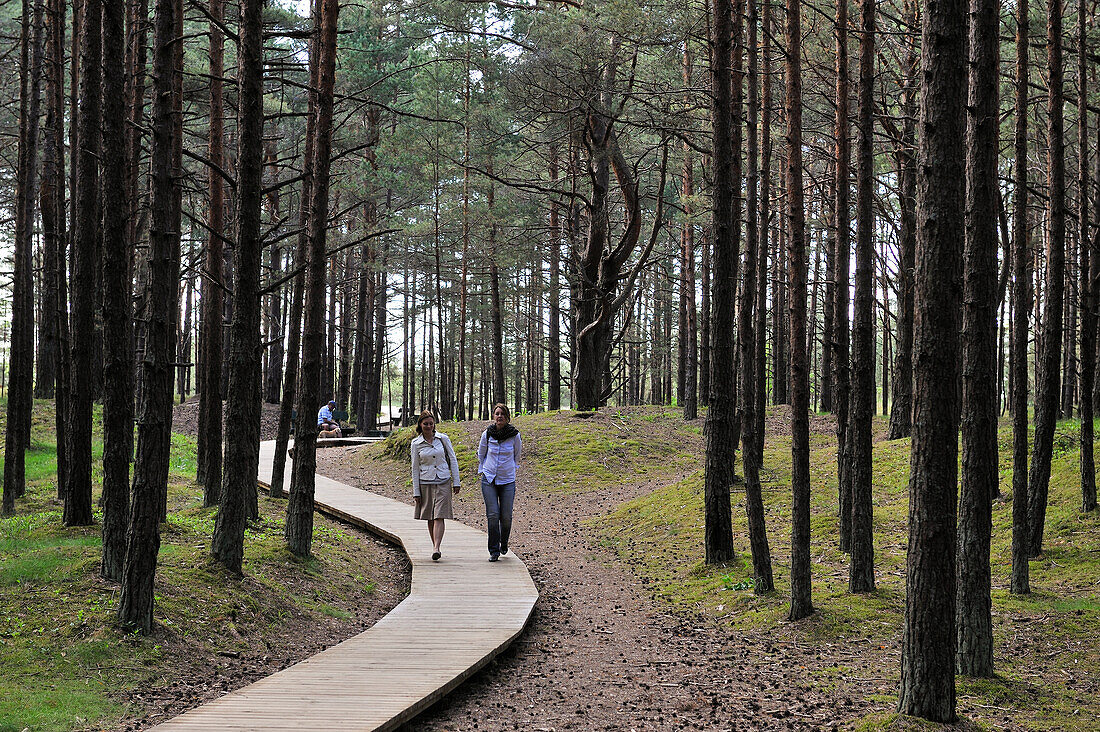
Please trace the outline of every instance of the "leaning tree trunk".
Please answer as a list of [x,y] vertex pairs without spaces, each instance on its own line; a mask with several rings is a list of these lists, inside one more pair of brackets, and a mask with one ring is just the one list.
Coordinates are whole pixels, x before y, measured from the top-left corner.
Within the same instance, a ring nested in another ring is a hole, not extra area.
[[327,221],[337,28],[339,0],[323,0],[320,13],[321,29],[318,45],[318,84],[316,94],[316,117],[312,196],[309,225],[310,248],[305,306],[302,375],[298,398],[298,419],[296,428],[295,455],[285,533],[290,552],[302,557],[310,555],[312,540],[317,427],[315,413],[320,398],[321,368],[325,290],[325,246]]
[[736,445],[730,438],[735,418],[734,383],[736,379],[733,330],[733,315],[737,273],[736,228],[739,222],[735,212],[735,189],[739,184],[735,176],[734,156],[740,155],[740,150],[733,147],[732,127],[738,114],[732,107],[732,77],[730,61],[733,50],[733,9],[731,0],[713,0],[713,26],[711,44],[711,74],[713,93],[712,119],[713,123],[714,176],[712,220],[714,236],[711,325],[713,329],[711,372],[712,383],[706,429],[705,484],[705,557],[708,564],[728,562],[735,557],[732,538],[732,513],[730,496],[735,477],[734,472]]
[[1014,247],[1013,338],[1015,346],[1011,368],[1013,384],[1013,449],[1012,566],[1011,591],[1015,594],[1030,594],[1029,574],[1030,530],[1027,513],[1028,475],[1028,419],[1027,406],[1028,384],[1028,322],[1031,310],[1031,279],[1029,274],[1030,252],[1027,211],[1028,195],[1027,154],[1028,150],[1027,121],[1029,0],[1017,0],[1017,55],[1015,89],[1015,117],[1014,144],[1015,150],[1014,221],[1013,239]]
[[68,458],[64,514],[65,525],[87,525],[92,523],[92,499],[91,466],[93,363],[95,324],[96,240],[100,224],[98,208],[101,107],[100,70],[101,48],[101,0],[86,0],[83,4],[83,25],[80,55],[80,98],[78,119],[77,186],[75,193],[75,225],[72,251],[71,368],[71,389],[66,433]]
[[179,171],[173,170],[172,157],[176,128],[173,123],[174,105],[171,77],[182,70],[174,68],[175,16],[181,0],[156,0],[153,58],[154,97],[152,125],[151,174],[151,216],[145,342],[141,379],[143,386],[139,399],[137,446],[132,495],[133,499],[118,613],[119,623],[147,635],[152,632],[155,570],[160,546],[159,532],[161,497],[167,486],[170,452],[170,428],[172,408],[172,364],[175,340],[173,329],[179,278],[178,230],[172,221],[173,188],[180,185]]
[[799,0],[787,0],[786,38],[787,44],[786,62],[787,84],[785,103],[787,116],[787,173],[789,233],[788,254],[788,305],[790,313],[790,362],[792,458],[792,475],[791,604],[789,619],[793,621],[807,617],[814,612],[811,595],[810,546],[809,381],[806,341],[806,252],[805,219],[803,199],[801,50],[802,46],[801,9]]
[[997,162],[999,146],[998,121],[999,16],[997,0],[970,0],[970,69],[967,113],[966,232],[964,273],[962,445],[961,497],[959,511],[956,669],[966,676],[993,677],[993,639],[991,615],[990,547],[992,514],[991,503],[998,477],[996,358],[997,260]]
[[[101,574],[108,579],[121,580],[124,565],[130,494],[129,469],[133,446],[133,371],[131,298],[124,296],[104,297],[104,334],[103,475],[102,496],[103,510]],[[124,7],[121,2],[109,2],[102,5],[103,57],[103,228],[102,284],[107,293],[129,293],[131,288],[130,268],[131,244],[127,237],[128,204],[125,200],[126,146]]]
[[860,25],[857,143],[856,260],[854,320],[852,338],[852,377],[848,434],[851,456],[849,489],[851,506],[849,591],[854,592],[872,592],[875,586],[874,573],[872,465],[872,420],[875,410],[875,348],[873,327],[874,303],[873,278],[875,253],[873,243],[874,217],[873,205],[874,185],[873,131],[874,80],[875,0],[861,0]]
[[215,559],[236,575],[242,572],[244,533],[249,511],[250,491],[255,495],[258,464],[261,397],[260,286],[262,251],[261,219],[263,150],[263,65],[262,22],[263,0],[243,0],[241,8],[240,49],[238,63],[239,94],[238,119],[237,224],[235,247],[234,311],[231,326],[227,407],[225,463],[233,467],[223,475],[221,502],[214,528],[212,552]]
[[1054,433],[1059,413],[1061,351],[1062,347],[1065,273],[1065,150],[1063,121],[1062,0],[1048,0],[1047,47],[1049,81],[1047,134],[1048,148],[1049,228],[1040,360],[1037,366],[1036,422],[1028,496],[1028,510],[1030,529],[1030,557],[1039,556],[1042,547],[1050,478]]
[[926,4],[922,30],[922,75],[918,175],[918,243],[916,263],[914,358],[915,385],[911,461],[909,525],[905,623],[903,627],[901,682],[898,708],[901,713],[945,723],[955,719],[955,613],[956,503],[958,412],[958,342],[963,221],[966,66],[966,3],[962,0]]

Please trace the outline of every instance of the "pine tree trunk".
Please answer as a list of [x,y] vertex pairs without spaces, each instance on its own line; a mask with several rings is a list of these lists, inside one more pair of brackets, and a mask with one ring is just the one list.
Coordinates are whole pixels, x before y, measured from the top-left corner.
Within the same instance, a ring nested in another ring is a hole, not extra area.
[[[129,519],[130,479],[129,470],[133,446],[133,384],[130,297],[104,297],[104,338],[103,473],[103,549],[101,573],[107,579],[118,581],[122,576]],[[102,16],[103,40],[103,217],[104,235],[102,279],[105,290],[112,293],[129,293],[131,286],[131,243],[127,238],[128,205],[124,199],[127,164],[125,142],[125,54],[124,9],[121,3],[104,3]]]
[[999,477],[998,466],[996,383],[997,233],[996,229],[999,95],[999,17],[997,0],[970,0],[970,68],[967,116],[966,227],[963,326],[962,465],[958,533],[957,646],[956,661],[958,671],[967,676],[992,677],[994,672],[991,603],[990,544],[992,527],[991,500]]
[[[917,112],[918,59],[914,40],[910,40],[904,68],[905,83],[902,92],[902,136],[898,149],[899,211],[900,223],[898,253],[899,266],[898,277],[898,317],[896,347],[894,365],[894,406],[890,416],[888,439],[899,439],[911,434],[912,393],[913,295],[914,291],[913,274],[915,263],[916,172],[915,167],[915,120]],[[915,27],[919,24],[919,9],[916,0],[905,0],[905,15],[908,23]]]
[[763,2],[762,25],[761,64],[762,68],[761,121],[761,142],[759,218],[760,255],[758,261],[758,302],[756,330],[757,385],[756,392],[756,404],[757,434],[761,436],[757,441],[757,463],[762,465],[765,428],[765,414],[767,402],[767,315],[768,261],[770,253],[771,211],[771,170],[772,148],[771,135],[772,107],[771,44],[774,31],[772,19],[772,2]]
[[1030,528],[1027,513],[1028,475],[1028,322],[1031,309],[1031,281],[1030,268],[1031,256],[1028,226],[1027,155],[1028,150],[1027,119],[1029,20],[1029,0],[1017,0],[1017,56],[1016,61],[1014,146],[1015,150],[1014,227],[1013,233],[1014,253],[1013,331],[1014,351],[1012,363],[1013,387],[1013,450],[1012,563],[1011,592],[1015,594],[1030,594],[1029,575]]
[[[156,0],[153,57],[154,98],[152,123],[151,182],[151,220],[145,337],[138,416],[137,456],[134,469],[133,498],[118,614],[120,624],[147,635],[153,630],[154,582],[157,558],[160,546],[161,497],[167,486],[170,452],[169,432],[172,408],[172,358],[175,340],[173,328],[179,270],[178,229],[172,222],[172,202],[181,180],[171,164],[177,129],[173,122],[175,100],[172,93],[173,76],[181,70],[176,68],[173,46],[177,38],[174,20],[181,0]],[[97,5],[96,0],[85,0],[85,9]],[[84,20],[91,23],[90,12]]]
[[[287,356],[272,472],[271,497],[284,497],[285,468],[292,419],[298,387],[305,285],[305,275],[302,269],[308,262],[310,245],[307,230],[309,224],[315,161],[316,95],[310,94],[308,99],[303,160],[303,175],[298,222],[299,230],[295,251],[294,266],[298,270],[293,280],[293,288],[288,324]],[[320,20],[320,0],[313,0],[313,39],[309,45],[310,89],[316,89],[319,81],[318,44]]]
[[318,47],[318,76],[312,196],[309,224],[310,253],[304,313],[302,377],[298,397],[294,468],[288,505],[285,535],[290,551],[300,557],[309,556],[312,544],[317,430],[315,415],[320,401],[322,330],[325,294],[325,253],[326,231],[329,209],[329,187],[333,113],[333,98],[339,5],[338,0],[321,0],[321,29]]
[[787,166],[788,216],[790,229],[788,251],[788,303],[790,315],[790,359],[792,467],[791,607],[788,619],[793,621],[807,617],[814,612],[811,595],[810,546],[809,394],[809,377],[806,344],[806,243],[803,195],[802,146],[802,94],[800,50],[802,46],[801,11],[799,0],[787,0],[786,39],[787,44],[786,61]]
[[836,291],[834,299],[833,332],[834,402],[836,406],[837,461],[839,520],[839,544],[841,551],[849,552],[851,528],[851,488],[848,437],[850,389],[849,340],[849,293],[851,238],[850,230],[850,153],[848,27],[848,0],[836,0],[836,109],[835,128],[836,150],[836,201],[834,213],[836,225]]
[[[207,215],[208,237],[206,245],[201,296],[199,373],[197,378],[199,394],[199,422],[197,430],[197,479],[204,487],[204,505],[208,507],[220,502],[222,474],[222,321],[224,305],[223,296],[223,233],[225,229],[224,182],[219,172],[212,167],[208,171],[209,201]],[[224,101],[223,88],[224,62],[224,36],[221,24],[224,19],[224,0],[211,0],[209,10],[212,20],[209,26],[209,45],[210,103],[208,155],[213,166],[224,168]]]
[[[547,408],[551,411],[561,410],[561,373],[560,369],[561,351],[560,325],[561,315],[560,309],[561,287],[560,281],[561,239],[560,205],[557,200],[552,200],[550,206],[549,285],[548,331]],[[552,145],[550,153],[550,182],[555,187],[558,179],[558,148]],[[464,276],[462,293],[464,299],[466,292],[466,281]],[[463,367],[464,360],[460,359],[459,369]],[[462,388],[458,389],[461,401]],[[465,337],[463,329],[463,343]]]
[[[34,311],[33,286],[34,200],[36,187],[39,95],[42,36],[41,7],[32,17],[30,0],[24,0],[22,7],[20,69],[20,107],[17,173],[15,244],[13,254],[13,295],[12,299],[5,443],[5,455],[2,515],[11,515],[14,511],[14,501],[25,494],[25,452],[29,446],[31,413],[33,404],[33,333]],[[91,491],[89,474],[87,519],[69,522],[70,514],[66,512],[66,522],[72,524],[91,524]]]
[[707,564],[717,564],[734,560],[730,495],[734,478],[736,443],[729,438],[734,429],[735,411],[735,369],[733,315],[738,261],[737,241],[736,190],[738,186],[734,157],[740,155],[740,150],[733,145],[733,127],[740,113],[733,109],[731,57],[740,39],[734,39],[734,9],[731,0],[712,0],[713,24],[711,43],[711,61],[714,183],[712,212],[714,239],[711,324],[713,331],[711,366],[712,389],[705,433],[706,446],[705,469],[705,556]]
[[854,313],[852,336],[852,375],[849,422],[846,438],[851,446],[850,482],[851,506],[849,591],[854,592],[871,592],[875,589],[874,568],[872,485],[872,421],[875,410],[875,347],[873,330],[875,254],[873,240],[875,222],[873,207],[874,183],[873,137],[874,103],[875,0],[860,0],[859,66],[857,144],[856,259]]
[[[1080,259],[1081,336],[1081,381],[1080,416],[1081,420],[1080,461],[1082,500],[1082,513],[1097,509],[1097,496],[1093,442],[1094,438],[1092,391],[1094,387],[1096,362],[1092,356],[1096,349],[1096,291],[1100,271],[1100,230],[1095,240],[1089,239],[1089,197],[1090,185],[1088,165],[1087,57],[1087,15],[1084,1],[1078,0],[1078,190],[1079,204],[1078,215]],[[1100,166],[1100,146],[1098,146],[1097,161]]]
[[1030,528],[1030,556],[1038,556],[1042,549],[1050,477],[1054,434],[1059,412],[1059,403],[1065,272],[1065,148],[1063,122],[1062,0],[1048,0],[1047,47],[1049,82],[1047,133],[1048,145],[1049,226],[1040,361],[1037,366],[1036,421],[1028,495],[1028,509]]
[[58,51],[60,39],[64,32],[64,5],[58,10],[55,0],[44,0],[38,5],[44,16],[41,23],[44,36],[42,77],[45,82],[46,115],[42,134],[42,178],[39,190],[40,213],[42,218],[42,275],[41,304],[38,326],[39,345],[34,398],[45,399],[55,398],[58,375],[59,345],[58,320],[55,314],[58,308],[59,262],[58,239],[63,236],[63,198],[58,209],[58,191],[64,192],[63,173],[58,173],[63,153],[62,129],[64,124],[62,107],[64,99],[55,99],[63,72],[64,58],[63,51]]
[[914,354],[915,390],[909,491],[910,501],[905,623],[903,628],[901,681],[898,710],[902,713],[942,723],[955,720],[955,590],[958,404],[958,344],[963,224],[966,63],[966,2],[958,0],[926,5],[922,31],[922,77],[919,146]]
[[742,455],[745,477],[746,508],[753,565],[755,594],[773,592],[774,584],[759,471],[760,467],[758,444],[765,440],[755,411],[761,406],[756,396],[757,381],[756,332],[756,309],[763,308],[763,300],[758,298],[758,273],[759,242],[757,219],[757,135],[756,130],[758,97],[757,40],[757,0],[747,0],[749,74],[748,95],[748,140],[747,149],[748,181],[746,207],[748,221],[743,280],[740,303],[738,344],[740,348],[742,388]]
[[88,525],[92,523],[91,453],[93,368],[95,327],[96,240],[100,223],[98,207],[101,104],[100,74],[101,34],[100,0],[84,0],[80,56],[80,99],[77,123],[80,148],[77,157],[77,178],[72,259],[71,358],[71,390],[66,434],[68,458],[65,494],[64,521],[66,525]]
[[[680,399],[683,407],[684,420],[695,420],[698,415],[698,359],[695,265],[695,247],[692,199],[694,192],[694,166],[691,148],[685,141],[683,167],[683,199],[685,203],[685,222],[681,237],[681,264],[680,307],[682,313],[680,335],[682,358],[678,371],[681,375]],[[690,87],[692,76],[692,60],[689,41],[685,40],[683,67],[683,76],[685,87]],[[750,110],[756,100],[750,100]],[[750,167],[756,161],[750,160]]]
[[212,556],[229,571],[239,575],[242,571],[244,531],[249,512],[250,492],[255,495],[258,463],[261,398],[260,285],[262,255],[261,222],[263,152],[263,95],[262,0],[244,0],[241,5],[240,48],[238,59],[239,100],[238,113],[237,221],[234,251],[234,303],[228,364],[229,378],[226,406],[225,464],[233,467],[223,475],[221,500],[215,524],[212,545]]
[[64,0],[49,0],[47,21],[47,58],[46,89],[47,111],[43,161],[43,181],[41,190],[43,229],[47,249],[47,281],[55,283],[46,297],[47,311],[43,316],[53,321],[56,337],[55,352],[55,423],[57,451],[57,498],[63,499],[66,472],[65,427],[69,399],[67,269],[66,196],[64,141],[64,43],[66,8]]

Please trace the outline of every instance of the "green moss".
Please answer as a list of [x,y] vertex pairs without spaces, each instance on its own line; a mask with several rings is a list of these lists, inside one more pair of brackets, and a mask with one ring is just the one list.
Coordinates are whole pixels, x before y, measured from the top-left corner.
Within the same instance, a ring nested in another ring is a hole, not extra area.
[[[624,558],[654,595],[676,612],[705,617],[737,629],[793,634],[802,641],[842,644],[856,638],[883,652],[896,646],[903,620],[908,514],[909,439],[881,441],[874,444],[873,484],[876,593],[853,595],[847,591],[847,556],[838,550],[835,438],[828,429],[818,429],[811,438],[812,579],[815,616],[789,629],[781,625],[788,609],[790,538],[790,436],[768,434],[761,473],[765,515],[777,590],[768,596],[753,594],[743,491],[732,495],[735,548],[740,552],[735,562],[715,567],[698,560],[703,554],[703,472],[698,470],[627,503],[590,524],[599,542]],[[1013,723],[1044,729],[1078,729],[1082,719],[1100,718],[1100,703],[1092,696],[1077,693],[1065,685],[1065,674],[1100,667],[1100,513],[1080,514],[1079,424],[1067,421],[1058,425],[1043,555],[1030,563],[1033,595],[1018,598],[1006,592],[1011,568],[1011,500],[1000,499],[993,504],[992,560],[995,645],[1000,678],[992,683],[960,681],[960,710],[968,705],[1010,708]],[[856,729],[940,729],[894,715],[875,715],[856,722]],[[1005,423],[999,433],[1002,491],[1011,491],[1011,426]],[[1038,667],[1047,675],[1044,694],[1019,681]],[[892,662],[885,672],[896,680],[898,672]],[[885,423],[876,419],[875,434],[883,434]],[[1016,642],[1022,632],[1029,640],[1022,647]],[[965,723],[976,730],[987,722]],[[891,707],[897,700],[882,698]],[[866,668],[851,675],[871,673]]]

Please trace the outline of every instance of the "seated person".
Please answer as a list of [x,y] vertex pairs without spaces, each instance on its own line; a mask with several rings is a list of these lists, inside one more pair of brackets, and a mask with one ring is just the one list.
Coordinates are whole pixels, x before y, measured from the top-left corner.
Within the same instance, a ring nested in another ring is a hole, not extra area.
[[322,406],[318,413],[317,420],[320,438],[328,438],[341,437],[342,433],[341,428],[333,416],[332,410],[336,407],[336,402],[331,400],[324,406]]

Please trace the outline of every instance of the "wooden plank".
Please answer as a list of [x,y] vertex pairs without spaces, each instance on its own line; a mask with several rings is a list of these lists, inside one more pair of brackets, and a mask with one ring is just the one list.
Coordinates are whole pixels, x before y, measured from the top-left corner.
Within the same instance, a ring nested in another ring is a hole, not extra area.
[[[431,544],[423,523],[412,518],[412,507],[317,475],[315,501],[317,510],[364,528],[404,547],[413,564],[412,588],[408,597],[367,631],[288,668],[153,728],[173,732],[182,731],[309,730],[340,731],[393,730],[450,692],[518,638],[529,619],[539,595],[523,561],[512,553],[496,563],[485,562],[486,538],[482,532],[454,521],[449,522],[444,558],[437,562],[430,561]],[[274,442],[261,443],[259,484],[269,486]],[[420,641],[419,628],[435,627],[430,648]],[[286,465],[285,482],[289,486],[291,465]]]

